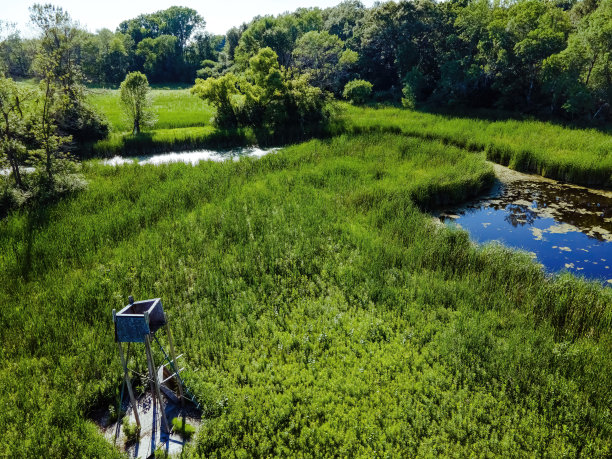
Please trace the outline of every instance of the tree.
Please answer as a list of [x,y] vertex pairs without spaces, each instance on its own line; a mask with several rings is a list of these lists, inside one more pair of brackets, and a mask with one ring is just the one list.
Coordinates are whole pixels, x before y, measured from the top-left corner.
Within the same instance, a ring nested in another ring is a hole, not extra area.
[[271,48],[265,47],[249,60],[248,72],[241,78],[229,72],[219,78],[197,79],[192,92],[213,105],[217,110],[216,124],[223,127],[248,126],[258,129],[264,129],[275,135],[281,135],[286,138],[296,133],[300,136],[314,131],[322,127],[328,119],[328,112],[326,108],[327,98],[321,89],[310,85],[306,74],[296,75],[291,70],[279,65],[277,55]]
[[[327,11],[327,19],[325,20],[324,27],[331,34],[335,35],[352,46],[354,32],[365,13],[365,6],[358,0],[345,0]],[[356,47],[359,43],[354,43]]]
[[348,78],[349,70],[358,60],[357,52],[350,50],[345,50],[343,41],[337,35],[331,35],[327,32],[310,31],[297,40],[293,54],[296,66],[311,77],[312,84],[323,89],[338,93]]
[[139,134],[142,128],[153,122],[153,115],[149,93],[150,89],[148,81],[146,76],[140,72],[130,72],[120,86],[120,99],[126,114],[133,123],[133,134]]
[[196,79],[195,84],[191,91],[194,94],[207,101],[216,109],[215,124],[220,127],[235,127],[237,123],[237,108],[233,99],[235,95],[240,94],[237,87],[238,79],[233,73],[228,73],[218,78]]
[[180,68],[181,59],[177,52],[177,37],[170,35],[162,35],[154,39],[152,38],[146,38],[138,44],[136,53],[143,61],[143,68],[145,73],[150,77],[151,81],[156,82],[173,81],[177,79]]
[[203,29],[205,26],[205,21],[195,10],[184,7],[173,6],[165,10],[160,11],[156,13],[160,19],[160,31],[162,35],[171,35],[177,38],[176,43],[180,54],[183,54],[188,41],[194,31],[199,28]]

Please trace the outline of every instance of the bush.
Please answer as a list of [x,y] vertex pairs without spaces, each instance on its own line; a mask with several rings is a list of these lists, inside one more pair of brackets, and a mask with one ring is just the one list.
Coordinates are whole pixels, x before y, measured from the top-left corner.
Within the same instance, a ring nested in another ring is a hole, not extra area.
[[73,141],[79,144],[98,141],[107,137],[109,132],[109,125],[105,117],[97,113],[89,106],[81,101],[72,104],[65,110],[60,113],[57,121],[58,127],[62,135],[72,136]]
[[20,190],[10,184],[8,180],[6,180],[2,177],[0,177],[0,219],[6,216],[10,211],[18,208],[26,202],[30,195],[30,193]]
[[407,83],[402,90],[403,98],[402,96],[401,102],[403,107],[409,109],[414,109],[416,104],[416,99],[413,88]]
[[366,102],[370,99],[372,91],[372,84],[365,80],[356,79],[347,83],[344,88],[343,93],[343,97],[348,100],[355,104],[362,104]]

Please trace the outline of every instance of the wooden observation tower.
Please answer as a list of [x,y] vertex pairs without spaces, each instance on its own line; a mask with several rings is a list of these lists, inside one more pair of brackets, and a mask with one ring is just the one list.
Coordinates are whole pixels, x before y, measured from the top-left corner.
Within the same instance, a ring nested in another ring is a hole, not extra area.
[[[140,419],[137,411],[138,406],[135,398],[128,367],[130,343],[144,343],[149,376],[145,378],[150,382],[153,404],[153,408],[157,402],[161,413],[162,427],[166,432],[170,432],[169,426],[162,401],[161,392],[165,393],[169,398],[178,401],[184,406],[185,399],[192,401],[199,409],[199,405],[184,383],[179,374],[182,369],[177,369],[177,357],[174,350],[174,344],[166,315],[160,298],[134,302],[134,299],[130,296],[128,305],[118,312],[112,311],[115,330],[115,339],[118,345],[125,381],[135,416],[136,423],[140,427]],[[163,353],[165,361],[157,371],[155,364],[151,344],[152,339],[156,342]],[[165,329],[169,345],[170,355],[166,352],[155,334],[161,329]],[[171,381],[178,390],[177,395],[168,386]],[[127,343],[127,358],[123,350],[123,343]]]

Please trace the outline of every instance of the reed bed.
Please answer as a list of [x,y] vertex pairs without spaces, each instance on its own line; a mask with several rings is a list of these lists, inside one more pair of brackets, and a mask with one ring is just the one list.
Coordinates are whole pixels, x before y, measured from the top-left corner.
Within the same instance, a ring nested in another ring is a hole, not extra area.
[[89,419],[95,411],[115,403],[121,386],[121,371],[113,338],[111,310],[123,306],[129,294],[137,298],[163,297],[177,346],[187,357],[186,379],[202,403],[204,423],[184,453],[185,457],[329,455],[366,456],[571,455],[608,457],[612,451],[609,411],[612,400],[612,289],[569,276],[549,277],[528,256],[496,246],[475,247],[465,232],[434,224],[426,211],[437,204],[460,201],[491,185],[494,173],[483,156],[441,142],[385,133],[372,133],[309,141],[261,158],[222,163],[104,166],[94,161],[84,164],[88,190],[43,209],[23,209],[0,222],[0,337],[5,365],[0,369],[1,430],[0,455],[11,457],[118,457],[120,453],[104,440]]
[[608,188],[612,188],[612,137],[609,133],[591,129],[568,128],[548,122],[529,120],[509,120],[495,121],[465,117],[440,115],[389,107],[381,108],[357,107],[342,103],[343,114],[337,130],[359,133],[366,131],[379,130],[402,133],[422,138],[440,140],[473,151],[485,151],[488,159],[517,170],[577,184]]

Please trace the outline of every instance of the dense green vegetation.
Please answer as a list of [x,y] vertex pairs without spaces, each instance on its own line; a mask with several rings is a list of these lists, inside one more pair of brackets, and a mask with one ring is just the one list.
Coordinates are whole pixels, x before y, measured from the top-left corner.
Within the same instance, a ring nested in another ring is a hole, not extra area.
[[0,222],[0,337],[5,362],[0,372],[0,427],[3,431],[1,456],[89,457],[118,455],[86,418],[93,408],[111,405],[121,386],[121,372],[113,340],[110,310],[121,307],[130,293],[137,298],[163,297],[179,349],[187,355],[187,380],[203,404],[204,423],[188,455],[286,455],[290,454],[411,455],[525,454],[607,456],[612,450],[609,411],[612,401],[612,290],[568,276],[549,278],[526,256],[493,245],[477,249],[463,232],[436,225],[422,210],[436,204],[462,200],[491,184],[492,172],[482,156],[439,142],[380,132],[309,141],[257,160],[244,159],[239,162],[109,167],[86,163],[87,190],[48,207],[19,210]]
[[[436,2],[432,0],[380,2],[367,9],[359,0],[346,0],[331,8],[303,8],[276,16],[257,16],[251,22],[228,30],[225,35],[214,36],[205,31],[205,20],[193,9],[177,6],[123,21],[115,31],[104,29],[94,34],[84,31],[74,22],[69,23],[74,61],[87,81],[94,84],[116,86],[132,71],[143,71],[151,82],[193,82],[196,77],[205,78],[241,73],[260,50],[269,47],[277,54],[279,64],[309,77],[311,84],[339,96],[348,81],[358,78],[371,82],[378,100],[425,102],[445,107],[489,107],[600,124],[610,121],[612,101],[612,65],[610,39],[612,32],[612,0],[519,0],[508,2],[481,0]],[[21,39],[18,31],[9,28],[0,41],[0,69],[17,79],[39,74],[33,60],[38,39]]]
[[520,171],[539,174],[548,177],[586,185],[612,188],[612,138],[609,133],[590,129],[571,128],[534,120],[494,120],[434,114],[396,108],[360,108],[343,104],[341,131],[356,132],[376,130],[399,132],[420,138],[440,140],[473,151],[485,151],[488,159]]
[[[612,186],[612,140],[608,133],[590,129],[578,129],[535,120],[495,120],[467,116],[443,115],[391,107],[357,107],[339,103],[331,133],[374,131],[401,132],[409,136],[440,140],[473,151],[485,151],[488,159],[521,171],[535,173],[549,177],[587,185],[608,187]],[[158,117],[152,131],[138,138],[119,132],[129,130],[129,126],[122,118],[118,105],[118,93],[114,90],[94,91],[90,98],[91,104],[108,117],[113,133],[108,140],[98,142],[94,147],[95,154],[101,156],[195,148],[206,146],[221,146],[244,145],[259,141],[252,132],[215,130],[209,123],[213,115],[213,109],[187,90],[153,90],[153,104],[157,109]]]
[[[163,298],[180,351],[186,355],[186,379],[203,406],[203,424],[185,453],[186,457],[231,456],[565,456],[612,457],[612,289],[568,275],[548,276],[529,256],[494,245],[476,247],[464,232],[434,223],[428,210],[468,199],[490,187],[495,177],[487,159],[521,170],[582,184],[612,188],[612,141],[604,126],[589,131],[542,121],[449,116],[421,111],[427,106],[500,108],[603,125],[610,117],[612,0],[556,2],[525,0],[510,3],[409,1],[377,3],[371,9],[350,0],[328,9],[304,9],[274,17],[258,17],[218,38],[204,32],[204,20],[193,9],[174,7],[123,22],[116,31],[84,32],[62,8],[35,4],[30,11],[40,37],[23,41],[16,32],[0,41],[0,168],[11,172],[0,174],[0,401],[1,457],[120,457],[119,451],[102,438],[91,418],[117,403],[122,381],[111,324],[111,310],[123,307],[127,297]],[[92,160],[77,164],[73,157],[129,155],[195,148],[295,142],[266,157],[233,162],[109,167]],[[188,82],[187,88],[149,91],[148,82]],[[85,83],[117,86],[123,89],[85,89]],[[39,84],[18,83],[5,76],[30,77]],[[361,107],[331,101],[341,95]],[[144,355],[137,355],[134,364],[144,368]],[[139,392],[148,385],[136,377]]]

